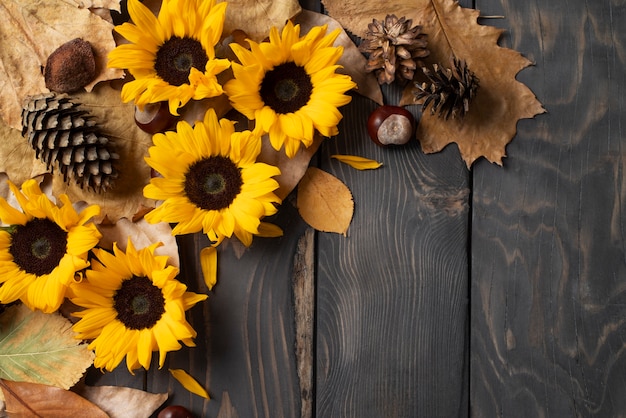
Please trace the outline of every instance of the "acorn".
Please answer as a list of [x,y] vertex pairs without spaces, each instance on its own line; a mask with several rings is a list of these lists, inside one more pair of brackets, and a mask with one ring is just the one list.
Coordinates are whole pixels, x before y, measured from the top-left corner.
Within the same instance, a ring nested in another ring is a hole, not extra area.
[[383,105],[374,110],[369,116],[367,126],[368,133],[373,142],[380,146],[404,145],[412,138],[415,128],[415,119],[411,112],[402,107],[389,105]]
[[147,103],[141,111],[138,106],[135,109],[135,121],[138,127],[144,131],[152,135],[158,133],[163,132],[169,128],[173,128],[179,118],[169,112],[168,102]]

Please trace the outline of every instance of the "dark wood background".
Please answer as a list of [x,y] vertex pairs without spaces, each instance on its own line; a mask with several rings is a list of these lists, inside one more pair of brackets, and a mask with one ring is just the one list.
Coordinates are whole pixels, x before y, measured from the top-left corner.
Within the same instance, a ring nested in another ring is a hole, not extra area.
[[[454,144],[437,154],[424,155],[417,143],[395,150],[377,148],[367,137],[364,124],[376,104],[357,95],[345,108],[339,136],[325,141],[314,163],[347,183],[355,198],[355,214],[347,236],[314,232],[301,220],[295,207],[295,193],[286,200],[274,220],[286,233],[281,239],[256,239],[248,250],[231,244],[219,249],[219,281],[207,302],[191,309],[191,321],[199,333],[196,347],[169,354],[165,368],[131,376],[121,367],[114,373],[89,372],[92,383],[125,385],[171,394],[168,404],[184,404],[200,417],[499,417],[626,417],[626,223],[625,138],[626,1],[620,0],[513,1],[509,0],[461,1],[462,6],[479,8],[482,16],[504,16],[480,21],[507,29],[500,44],[518,50],[537,64],[522,71],[517,78],[529,86],[549,112],[534,119],[520,121],[502,168],[481,159],[468,171]],[[196,255],[207,243],[202,235],[180,237],[182,276],[194,291],[205,291]],[[178,367],[186,369],[208,388],[212,398],[209,402],[184,390],[166,371]],[[383,169],[359,172],[328,158],[335,153],[360,155],[384,162]],[[399,100],[399,91],[387,87],[384,91],[387,104]],[[320,11],[319,2],[307,1],[304,7]]]

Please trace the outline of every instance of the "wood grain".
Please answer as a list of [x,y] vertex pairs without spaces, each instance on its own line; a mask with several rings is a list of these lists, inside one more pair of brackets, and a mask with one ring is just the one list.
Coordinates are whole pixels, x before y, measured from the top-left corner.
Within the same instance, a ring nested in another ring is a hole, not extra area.
[[626,332],[625,180],[624,97],[626,48],[626,3],[618,1],[519,2],[508,0],[479,0],[476,5],[484,14],[505,15],[510,31],[504,43],[528,55],[537,65],[522,72],[517,78],[528,85],[545,105],[549,114],[518,123],[518,135],[509,146],[503,169],[481,162],[474,166],[472,213],[471,363],[470,398],[473,417],[625,416]]
[[[329,171],[347,184],[355,198],[355,215],[346,237],[335,234],[318,234],[317,375],[316,411],[318,417],[359,417],[462,416],[467,415],[465,351],[467,347],[466,330],[468,287],[467,241],[469,188],[467,171],[456,148],[449,147],[442,153],[425,156],[416,141],[399,148],[378,148],[367,136],[365,129],[367,117],[377,104],[355,95],[351,104],[341,110],[345,117],[340,128],[340,135],[322,144],[321,153],[322,168]],[[381,169],[369,171],[358,171],[328,157],[333,154],[349,154],[374,159],[385,164]],[[387,104],[399,100],[400,89],[396,86],[385,90]]]

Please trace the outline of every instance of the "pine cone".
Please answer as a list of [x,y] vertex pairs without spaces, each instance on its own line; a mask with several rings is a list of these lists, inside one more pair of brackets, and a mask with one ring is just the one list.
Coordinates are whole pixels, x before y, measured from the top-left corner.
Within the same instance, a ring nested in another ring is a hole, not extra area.
[[415,84],[418,90],[416,93],[416,100],[426,98],[422,106],[423,112],[430,106],[431,114],[437,114],[444,117],[445,119],[458,117],[462,118],[469,110],[469,106],[479,86],[479,78],[467,67],[466,62],[453,58],[453,69],[439,67],[436,63],[433,67],[434,71],[431,71],[423,66],[422,70],[430,82],[418,83]]
[[360,51],[369,55],[365,71],[375,73],[380,84],[391,84],[397,77],[406,80],[412,80],[420,59],[428,56],[430,52],[427,48],[427,35],[421,32],[422,27],[418,25],[411,28],[412,20],[403,17],[399,19],[394,15],[387,15],[383,22],[373,19],[372,23],[368,24],[367,38],[363,40],[359,46]]
[[82,188],[90,188],[97,192],[103,192],[112,187],[118,173],[115,164],[119,157],[113,150],[112,142],[100,134],[96,121],[78,104],[71,101],[68,96],[51,93],[28,97],[22,111],[22,135],[27,139],[39,158],[43,161],[52,173],[57,168],[63,175],[64,181],[69,182],[71,178]]

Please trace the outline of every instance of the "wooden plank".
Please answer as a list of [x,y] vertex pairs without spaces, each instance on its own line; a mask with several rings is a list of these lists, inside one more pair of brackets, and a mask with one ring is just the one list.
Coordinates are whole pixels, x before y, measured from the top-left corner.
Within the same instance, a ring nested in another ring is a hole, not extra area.
[[[169,391],[172,395],[169,403],[188,405],[197,416],[220,416],[219,411],[225,409],[234,410],[239,417],[297,417],[301,412],[301,394],[295,350],[296,342],[296,328],[294,320],[293,293],[294,258],[298,252],[299,239],[305,235],[306,226],[299,218],[294,206],[286,200],[275,218],[270,220],[282,227],[285,233],[284,237],[273,239],[255,238],[249,250],[230,242],[220,248],[218,258],[219,272],[218,283],[210,294],[209,300],[199,308],[192,308],[190,321],[199,334],[196,340],[197,347],[170,353],[165,368],[182,368],[188,371],[208,389],[213,400],[208,401],[187,392],[175,381],[157,370],[149,372],[148,389],[155,392]],[[197,254],[208,243],[204,235],[181,236],[180,245],[182,270],[181,275],[193,291],[205,291]],[[230,412],[221,417],[233,416]]]
[[[346,236],[322,233],[318,235],[317,295],[317,393],[316,412],[318,417],[406,417],[463,416],[467,415],[466,336],[468,285],[467,241],[468,201],[468,172],[455,147],[450,147],[438,154],[424,155],[416,141],[399,149],[378,148],[366,135],[366,119],[377,104],[355,94],[352,103],[342,109],[344,116],[338,137],[326,140],[321,149],[322,167],[346,183],[354,195],[355,214]],[[352,154],[384,162],[383,168],[372,171],[358,171],[331,159],[331,154]],[[386,103],[393,104],[399,100],[399,86],[385,89]]]
[[474,168],[472,212],[471,362],[470,397],[473,417],[626,416],[624,339],[626,334],[625,192],[624,88],[625,84],[626,4],[613,1],[524,2],[509,0],[479,0],[476,5],[484,15],[505,15],[504,27],[511,29],[504,43],[528,55],[537,65],[521,72],[517,79],[527,84],[544,104],[549,114],[519,122],[517,137],[508,147],[503,169],[480,161]]

